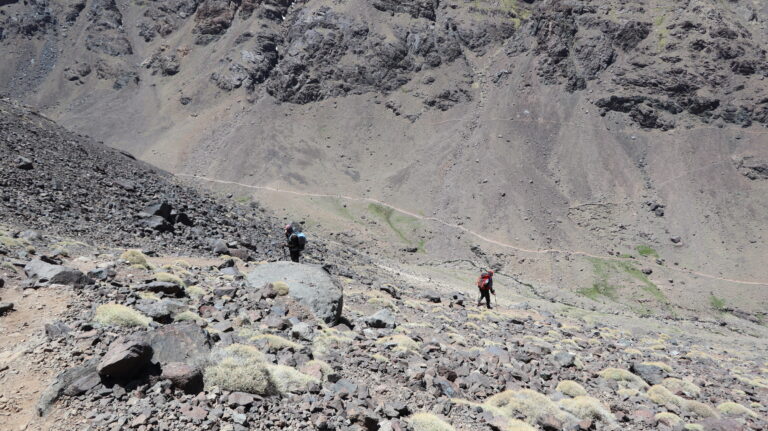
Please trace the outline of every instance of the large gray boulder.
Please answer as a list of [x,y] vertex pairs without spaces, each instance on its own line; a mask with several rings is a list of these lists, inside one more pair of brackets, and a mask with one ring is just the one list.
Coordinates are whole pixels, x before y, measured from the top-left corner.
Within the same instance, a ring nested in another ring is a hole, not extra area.
[[66,285],[81,286],[92,283],[92,280],[87,277],[84,273],[78,270],[59,265],[54,265],[43,261],[38,258],[29,262],[24,268],[25,273],[29,278],[36,279],[38,283],[43,284],[49,283]]
[[289,295],[300,303],[306,306],[314,313],[316,317],[331,325],[337,323],[341,315],[343,303],[343,290],[340,284],[325,270],[321,266],[288,262],[276,262],[259,265],[249,273],[246,280],[249,287],[254,288],[262,288],[265,284],[280,281],[285,282],[289,287]]

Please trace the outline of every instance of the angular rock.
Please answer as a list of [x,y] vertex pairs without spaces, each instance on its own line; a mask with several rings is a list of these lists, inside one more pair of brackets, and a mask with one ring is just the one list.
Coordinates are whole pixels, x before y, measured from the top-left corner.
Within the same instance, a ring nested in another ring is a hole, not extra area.
[[20,156],[16,159],[16,166],[18,169],[25,170],[32,170],[33,168],[33,163],[30,159]]
[[80,271],[60,265],[54,265],[43,261],[38,258],[29,262],[24,268],[27,278],[36,279],[38,283],[45,284],[59,284],[77,286],[83,286],[87,284],[91,284],[93,281]]
[[144,337],[139,335],[131,335],[133,336],[121,337],[110,344],[109,349],[99,362],[97,370],[100,376],[119,379],[126,379],[134,376],[144,370],[149,363],[152,356],[152,348]]
[[14,304],[10,302],[0,302],[0,316],[4,315],[14,310]]
[[173,295],[177,297],[183,297],[185,293],[184,288],[176,283],[159,281],[154,281],[139,287],[142,290],[147,290],[156,293],[161,293],[169,295]]
[[181,322],[167,325],[149,333],[149,342],[152,348],[152,361],[157,363],[164,364],[175,362],[179,362],[198,367],[205,365],[211,349],[211,342],[206,332],[193,322]]
[[171,323],[172,319],[172,316],[187,310],[188,308],[185,304],[177,300],[167,299],[157,300],[153,300],[141,300],[136,305],[136,309],[140,311],[154,320],[161,323]]
[[51,385],[44,390],[36,406],[36,411],[39,416],[45,415],[53,404],[64,394],[66,389],[75,382],[87,376],[97,372],[97,360],[93,359],[81,366],[71,368],[59,374]]
[[261,289],[265,284],[283,280],[290,286],[289,295],[300,303],[307,307],[320,319],[329,324],[336,324],[340,318],[343,304],[343,293],[341,285],[334,279],[322,267],[317,265],[299,264],[291,262],[276,262],[259,265],[247,276],[247,283],[250,288]]
[[639,376],[649,384],[652,385],[660,384],[668,375],[668,373],[658,366],[649,364],[633,363],[630,368],[631,372]]
[[109,267],[102,268],[96,268],[88,271],[87,276],[95,280],[105,281],[114,278],[117,274],[113,268]]
[[300,340],[307,341],[311,341],[314,337],[314,332],[311,326],[304,322],[300,322],[293,325],[291,329],[291,336]]
[[173,385],[178,388],[189,394],[196,394],[203,390],[203,375],[200,368],[179,362],[171,362],[162,366],[162,371],[161,378],[170,380]]
[[394,329],[396,326],[395,317],[391,310],[386,308],[380,310],[372,315],[365,318],[365,323],[369,326],[375,328],[383,328]]
[[50,324],[45,324],[44,328],[47,339],[56,339],[69,334],[71,332],[71,328],[67,326],[67,325],[60,321],[56,321]]

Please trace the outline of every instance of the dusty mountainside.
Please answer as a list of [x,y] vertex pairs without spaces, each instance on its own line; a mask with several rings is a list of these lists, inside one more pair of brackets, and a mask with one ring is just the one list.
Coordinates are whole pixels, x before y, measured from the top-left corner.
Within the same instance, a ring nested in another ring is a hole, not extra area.
[[[25,108],[0,103],[2,217],[0,221],[0,424],[2,430],[211,430],[244,431],[249,429],[411,431],[651,430],[676,431],[764,430],[768,425],[767,330],[725,308],[691,317],[644,316],[610,303],[597,311],[592,300],[569,305],[542,297],[543,286],[522,284],[503,270],[496,272],[494,309],[476,307],[474,281],[483,250],[473,260],[410,263],[346,232],[332,235],[314,232],[303,263],[276,262],[283,256],[266,247],[282,226],[267,213],[239,215],[243,207],[187,187],[168,174],[64,129]],[[168,212],[146,201],[161,195],[178,211]],[[393,228],[404,229],[407,220],[381,209]],[[197,226],[220,240],[202,245]],[[627,269],[635,264],[623,257],[615,264]],[[241,232],[250,228],[249,248]],[[362,216],[350,205],[350,217]]]
[[[670,302],[694,315],[721,302],[755,322],[765,318],[765,269],[768,184],[766,49],[768,5],[758,0],[527,1],[506,0],[446,1],[253,1],[195,0],[130,2],[112,0],[4,1],[0,7],[0,87],[5,94],[26,101],[71,129],[84,132],[172,172],[275,189],[373,199],[409,212],[400,214],[372,201],[301,199],[263,189],[255,190],[259,200],[282,214],[299,213],[336,232],[352,231],[363,244],[394,239],[396,247],[370,247],[373,254],[406,247],[428,252],[410,257],[420,263],[458,259],[485,259],[559,296],[562,290],[615,307],[617,301],[641,314],[665,311]],[[245,196],[254,190],[230,184],[227,191]]]

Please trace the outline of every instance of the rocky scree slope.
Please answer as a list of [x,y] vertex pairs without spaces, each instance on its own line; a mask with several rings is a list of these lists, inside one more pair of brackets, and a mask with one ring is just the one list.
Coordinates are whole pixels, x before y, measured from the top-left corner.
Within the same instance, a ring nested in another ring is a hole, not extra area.
[[[275,249],[267,239],[278,223],[262,212],[255,202],[249,207],[226,204],[204,193],[180,184],[173,176],[134,158],[130,154],[112,149],[83,136],[67,131],[41,115],[7,101],[0,101],[0,206],[3,212],[2,221],[48,232],[75,235],[81,240],[118,246],[132,246],[150,249],[207,249],[223,238],[242,251],[244,257],[254,253],[261,256]],[[225,243],[220,251],[229,253]]]
[[[149,430],[202,429],[210,430],[287,429],[350,430],[668,430],[765,430],[768,398],[763,344],[748,352],[702,345],[696,334],[668,331],[633,334],[613,325],[541,311],[525,303],[505,301],[493,311],[477,307],[462,294],[428,290],[408,284],[368,266],[376,282],[374,288],[351,276],[336,280],[345,286],[343,324],[327,324],[291,296],[291,285],[278,281],[255,286],[246,275],[254,265],[236,259],[167,257],[150,258],[137,252],[119,255],[108,250],[85,247],[63,264],[87,270],[96,281],[86,287],[26,283],[27,275],[4,264],[2,295],[34,285],[39,289],[76,290],[63,314],[30,337],[12,361],[0,363],[0,381],[52,369],[60,373],[40,395],[36,408],[41,417],[28,424],[32,429]],[[45,236],[29,241],[42,255],[51,253],[64,238]],[[3,407],[18,413],[18,392],[1,397]],[[18,312],[11,304],[0,321]],[[20,348],[1,344],[3,353]]]

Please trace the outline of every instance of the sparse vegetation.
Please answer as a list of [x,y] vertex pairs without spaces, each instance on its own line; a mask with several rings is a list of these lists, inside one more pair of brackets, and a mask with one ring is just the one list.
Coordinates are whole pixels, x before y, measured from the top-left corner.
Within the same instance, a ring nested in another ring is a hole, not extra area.
[[675,378],[667,378],[663,380],[662,385],[674,393],[682,393],[689,397],[695,398],[699,396],[702,390],[696,385],[688,381]]
[[397,351],[419,351],[419,343],[409,337],[405,335],[399,334],[383,337],[377,340],[376,343],[382,345],[389,347],[393,347]]
[[634,374],[627,370],[615,368],[607,368],[599,373],[600,376],[606,379],[614,380],[620,382],[626,382],[634,386],[639,387],[648,387],[647,383],[638,376]]
[[682,423],[682,419],[677,415],[673,413],[669,412],[662,412],[655,415],[655,420],[659,422],[668,426],[673,427],[677,426]]
[[97,323],[103,325],[109,325],[129,327],[147,327],[151,321],[150,318],[131,308],[120,304],[112,303],[99,306],[96,310],[94,320]]
[[121,254],[120,259],[126,261],[129,265],[142,267],[143,268],[149,268],[147,257],[139,250],[128,250]]
[[716,297],[715,295],[711,294],[709,298],[710,306],[715,310],[719,312],[721,312],[725,311],[726,305],[726,303],[724,299]]
[[284,394],[295,392],[303,392],[307,391],[309,385],[314,383],[319,385],[320,381],[315,378],[301,372],[292,367],[283,365],[271,365],[270,363],[267,367],[276,388],[279,393]]
[[166,282],[172,283],[185,288],[185,284],[182,279],[175,275],[170,273],[165,272],[161,272],[154,275],[157,281]]
[[525,418],[525,421],[531,424],[535,423],[544,416],[551,415],[561,420],[567,419],[567,415],[562,411],[548,398],[544,395],[529,389],[522,389],[520,390],[511,390],[505,391],[488,398],[482,407],[498,415],[504,416],[511,419],[515,419],[521,416]]
[[279,297],[280,296],[284,296],[289,294],[290,288],[286,282],[282,281],[277,281],[272,283],[272,287]]
[[177,322],[186,321],[202,322],[205,320],[197,314],[191,311],[185,311],[173,316],[173,320]]
[[422,413],[415,413],[407,419],[408,422],[412,427],[414,431],[454,431],[453,427],[435,415],[430,413],[420,412]]
[[659,259],[659,255],[657,251],[650,246],[646,245],[638,245],[635,249],[638,253],[640,256],[647,257],[651,256]]
[[576,398],[564,399],[558,402],[562,409],[581,419],[586,419],[599,420],[608,422],[612,422],[615,420],[609,409],[603,405],[600,401],[592,397],[586,396],[577,396]]
[[655,385],[648,389],[646,394],[650,400],[657,404],[662,406],[667,405],[673,405],[682,406],[683,402],[682,398],[674,394],[668,389],[661,385]]
[[562,393],[571,397],[585,396],[587,393],[583,386],[576,382],[571,380],[565,380],[558,383],[556,390]]
[[746,407],[740,404],[733,402],[725,402],[718,405],[717,409],[722,415],[727,416],[734,416],[732,417],[745,416],[758,417],[757,413]]
[[251,337],[249,341],[256,343],[265,343],[269,351],[276,351],[286,349],[298,350],[302,347],[300,344],[279,336],[271,334],[259,334]]

